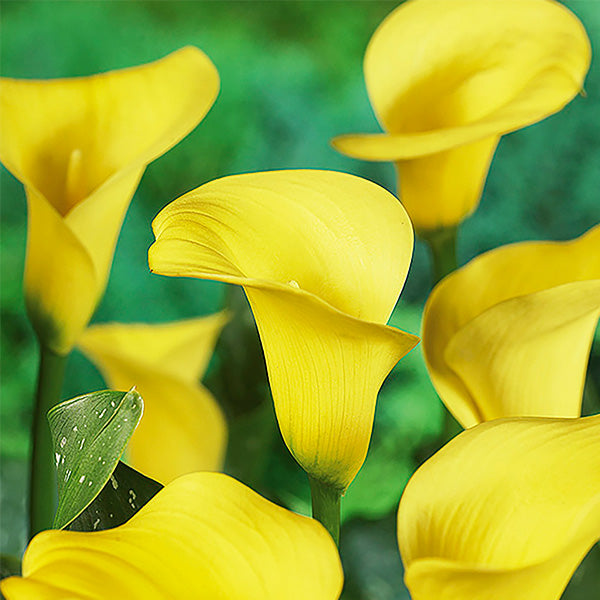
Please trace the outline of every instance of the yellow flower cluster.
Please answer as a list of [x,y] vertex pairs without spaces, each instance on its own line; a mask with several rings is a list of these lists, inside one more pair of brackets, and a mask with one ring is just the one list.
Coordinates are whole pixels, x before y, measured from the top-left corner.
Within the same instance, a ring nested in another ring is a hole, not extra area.
[[[475,210],[499,136],[556,113],[580,91],[590,62],[590,46],[581,22],[555,0],[410,0],[391,13],[374,34],[365,55],[365,76],[370,99],[386,133],[337,137],[332,143],[342,152],[358,158],[395,162],[399,176],[399,198],[363,178],[339,172],[304,169],[228,176],[202,185],[166,206],[152,223],[156,240],[149,251],[150,270],[165,275],[209,279],[243,286],[255,318],[264,351],[277,420],[287,447],[312,481],[341,497],[365,461],[379,388],[396,363],[418,343],[418,337],[386,325],[406,280],[413,252],[413,228],[424,237],[455,226]],[[133,466],[168,485],[122,527],[99,532],[46,531],[34,538],[24,556],[23,575],[2,581],[1,590],[7,600],[80,598],[336,600],[340,595],[344,577],[335,543],[322,525],[273,504],[226,475],[208,472],[221,469],[227,434],[224,418],[210,392],[195,382],[206,367],[227,314],[166,325],[108,325],[85,328],[105,286],[121,221],[146,165],[182,138],[202,119],[217,95],[218,75],[210,60],[196,48],[185,48],[149,65],[83,79],[42,82],[3,80],[0,90],[0,159],[26,186],[29,218],[25,290],[30,317],[42,344],[61,355],[78,344],[117,389],[138,385],[147,411],[128,448]],[[440,281],[425,306],[422,336],[427,368],[441,399],[466,430],[447,444],[413,475],[399,504],[397,535],[408,587],[414,600],[558,600],[579,562],[600,537],[600,416],[580,418],[587,360],[600,311],[600,229],[599,225],[572,242],[523,242],[487,252]]]

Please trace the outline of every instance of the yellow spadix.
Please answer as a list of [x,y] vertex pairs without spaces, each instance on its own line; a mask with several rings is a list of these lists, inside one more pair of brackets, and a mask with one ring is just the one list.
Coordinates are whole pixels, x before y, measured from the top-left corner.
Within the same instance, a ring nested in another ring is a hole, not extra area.
[[42,343],[57,354],[68,354],[90,318],[106,286],[116,242],[126,210],[147,164],[166,152],[198,124],[213,103],[219,88],[218,72],[205,54],[193,47],[186,47],[154,63],[87,77],[36,81],[4,78],[0,80],[0,161],[25,185],[28,205],[28,235],[25,271],[25,292],[28,311],[35,330]]

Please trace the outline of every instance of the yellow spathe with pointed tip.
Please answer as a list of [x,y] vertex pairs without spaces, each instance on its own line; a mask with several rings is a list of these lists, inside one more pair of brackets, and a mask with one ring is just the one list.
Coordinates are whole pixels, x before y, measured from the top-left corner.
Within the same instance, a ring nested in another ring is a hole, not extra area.
[[576,17],[558,2],[546,0],[410,0],[393,11],[376,30],[367,49],[364,62],[365,79],[372,106],[386,134],[340,136],[332,141],[336,149],[355,158],[395,162],[398,170],[400,197],[418,233],[458,224],[476,208],[493,154],[501,135],[534,123],[560,110],[581,90],[590,62],[590,45],[584,29]]
[[409,482],[401,500],[398,515],[398,541],[405,569],[405,580],[414,600],[558,600],[580,561],[600,537],[600,415],[582,419],[560,419],[528,418],[499,420],[479,425],[459,435],[421,467]]
[[228,177],[208,183],[169,204],[152,223],[157,240],[149,250],[150,269],[160,274],[214,279],[244,286],[261,335],[277,417],[285,442],[297,461],[311,476],[342,490],[348,486],[364,461],[370,437],[377,393],[389,370],[418,342],[418,338],[385,325],[404,283],[412,255],[413,233],[408,216],[392,194],[371,182],[344,173],[308,170],[265,172]]
[[109,324],[92,326],[83,333],[77,345],[99,369],[111,389],[129,389],[135,385],[144,399],[144,416],[128,444],[128,457],[131,465],[148,476],[165,484],[184,474],[196,471],[213,471],[222,468],[227,438],[227,428],[221,409],[212,394],[197,381],[205,372],[217,338],[228,317],[224,313],[202,318],[163,324]]
[[579,238],[566,242],[527,242],[508,245],[481,255],[440,282],[426,302],[423,323],[423,351],[431,378],[443,402],[465,428],[480,422],[502,417],[524,416],[575,417],[580,415],[582,394],[591,342],[600,312],[600,225]]
[[149,600],[324,600],[336,600],[341,592],[343,577],[339,556],[333,540],[318,521],[294,514],[268,501],[232,478],[217,473],[195,473],[175,480],[160,492],[125,524],[117,528],[98,532],[46,531],[35,537],[24,554],[23,577],[2,580],[1,589],[7,600],[61,600],[67,598]]
[[147,164],[164,153],[192,130],[202,119],[214,101],[220,87],[217,71],[205,54],[193,47],[186,47],[158,61],[137,67],[87,77],[38,81],[0,79],[0,160],[25,186],[28,204],[28,235],[25,274],[25,292],[28,311],[34,327],[43,344],[59,354],[68,353],[91,316],[105,288],[119,231],[127,208]]

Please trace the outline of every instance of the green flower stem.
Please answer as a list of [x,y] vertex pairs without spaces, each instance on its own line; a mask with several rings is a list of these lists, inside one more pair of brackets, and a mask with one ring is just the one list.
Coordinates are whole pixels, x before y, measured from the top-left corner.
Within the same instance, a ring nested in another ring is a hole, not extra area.
[[323,524],[334,540],[339,548],[340,528],[340,514],[342,490],[320,481],[309,476],[312,502],[312,516]]
[[[433,288],[443,278],[457,269],[457,253],[456,251],[458,226],[451,227],[428,231],[420,233],[421,238],[427,243],[431,251],[432,263]],[[454,437],[462,429],[450,412],[446,409],[443,429],[442,434],[442,444],[444,444]]]
[[53,443],[47,419],[47,412],[59,402],[62,388],[67,356],[58,355],[40,343],[40,361],[32,430],[32,445],[30,469],[29,511],[30,521],[30,538],[41,531],[52,527],[55,512],[56,492],[56,482]]
[[427,243],[431,250],[432,262],[433,287],[442,279],[457,268],[456,248],[458,227],[453,227],[445,228],[423,232],[420,233],[420,237]]

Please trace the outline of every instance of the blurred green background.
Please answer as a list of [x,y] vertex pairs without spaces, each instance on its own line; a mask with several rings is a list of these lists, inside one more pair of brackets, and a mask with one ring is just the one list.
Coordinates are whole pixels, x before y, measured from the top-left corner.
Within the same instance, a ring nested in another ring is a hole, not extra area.
[[[3,77],[46,78],[83,75],[148,62],[190,43],[199,47],[213,60],[221,76],[221,94],[207,117],[191,135],[147,169],[124,223],[106,295],[93,321],[165,321],[215,312],[226,302],[224,285],[150,275],[145,254],[153,239],[149,224],[160,208],[183,193],[213,178],[236,173],[283,168],[324,168],[341,170],[365,177],[395,191],[392,165],[357,161],[337,154],[327,142],[340,133],[380,131],[365,92],[361,61],[368,40],[379,23],[399,2],[373,1],[360,2],[100,1],[2,1],[0,67]],[[479,210],[463,225],[459,240],[460,263],[501,244],[528,239],[569,239],[600,221],[600,66],[595,57],[586,84],[587,97],[577,97],[565,110],[543,122],[503,138],[493,163]],[[440,431],[444,412],[427,378],[419,348],[401,362],[388,379],[380,396],[372,444],[365,466],[345,497],[342,551],[347,581],[344,599],[407,599],[395,537],[395,512],[404,484]],[[21,285],[26,237],[26,205],[22,186],[3,169],[0,184],[1,335],[0,474],[0,552],[18,554],[24,547],[28,434],[38,354],[25,314]],[[229,416],[232,438],[226,470],[269,497],[300,511],[309,511],[308,485],[284,448],[273,420],[257,338],[242,295],[232,289],[227,295],[238,316],[222,336],[207,381]],[[430,283],[428,253],[419,241],[402,299],[394,314],[392,324],[417,334]],[[600,552],[596,547],[578,570],[564,597],[573,600],[595,598],[600,587]],[[64,398],[105,387],[97,371],[77,352],[69,362]],[[595,50],[600,53],[600,1],[572,0],[564,3],[583,20]],[[600,344],[594,344],[589,378],[600,389]],[[599,412],[600,405],[588,386],[584,411]]]

